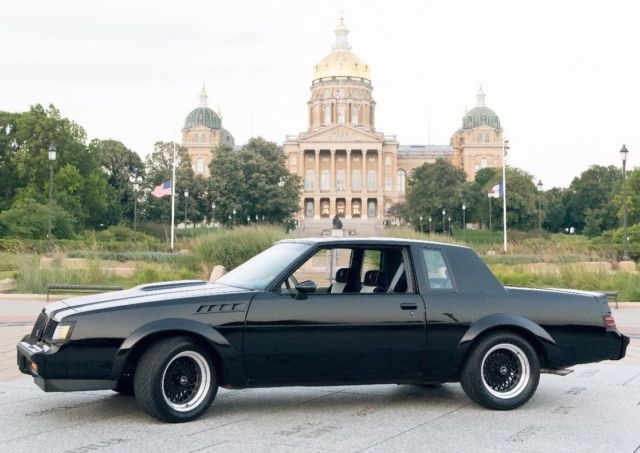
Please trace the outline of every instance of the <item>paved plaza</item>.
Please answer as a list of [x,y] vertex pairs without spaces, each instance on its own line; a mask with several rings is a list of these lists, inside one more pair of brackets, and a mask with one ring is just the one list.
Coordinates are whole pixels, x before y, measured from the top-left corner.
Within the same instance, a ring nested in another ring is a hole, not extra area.
[[[640,307],[624,304],[614,314],[620,328],[633,338],[626,357],[623,361],[576,366],[573,373],[565,377],[542,375],[537,393],[529,403],[515,411],[501,412],[484,409],[471,402],[456,383],[433,388],[392,385],[234,390],[221,390],[212,407],[197,421],[179,425],[165,424],[149,417],[136,404],[133,398],[121,396],[111,391],[71,393],[44,393],[26,376],[18,374],[15,362],[15,344],[30,328],[41,302],[31,301],[9,302],[0,300],[0,452],[28,452],[40,450],[52,452],[134,451],[207,452],[337,452],[466,451],[537,452],[541,451],[640,452]],[[24,313],[35,306],[35,314]]]

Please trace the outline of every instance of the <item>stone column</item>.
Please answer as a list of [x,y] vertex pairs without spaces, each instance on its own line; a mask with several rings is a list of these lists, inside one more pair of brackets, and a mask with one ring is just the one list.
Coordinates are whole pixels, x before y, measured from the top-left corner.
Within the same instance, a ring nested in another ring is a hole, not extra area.
[[361,174],[361,193],[366,194],[367,190],[367,153],[366,149],[364,149],[360,152],[362,153]]
[[320,150],[316,149],[314,150],[315,156],[315,170],[314,185],[313,189],[315,193],[319,193],[320,189]]
[[320,219],[320,199],[318,196],[314,196],[314,219]]
[[336,189],[335,185],[336,179],[335,175],[336,169],[336,150],[331,148],[330,153],[330,169],[329,192],[331,193],[335,193]]
[[381,195],[384,191],[384,180],[383,171],[384,167],[383,166],[383,154],[382,150],[379,150],[377,154],[378,164],[378,181],[377,192]]
[[347,161],[346,166],[345,190],[345,194],[351,193],[351,150],[347,148],[346,153],[346,157]]
[[351,219],[351,197],[349,194],[346,198],[345,196],[345,218],[347,219]]

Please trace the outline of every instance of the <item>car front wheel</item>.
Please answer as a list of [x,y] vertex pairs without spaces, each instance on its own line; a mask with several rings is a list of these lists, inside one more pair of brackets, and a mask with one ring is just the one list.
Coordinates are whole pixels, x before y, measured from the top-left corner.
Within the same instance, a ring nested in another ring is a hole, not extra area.
[[157,341],[143,354],[138,364],[134,377],[134,387],[136,399],[148,414],[158,419],[170,422],[185,422],[195,419],[205,411],[216,395],[218,384],[214,366],[207,352],[188,338],[178,337]]
[[538,385],[540,373],[540,365],[538,356],[534,348],[524,339],[518,335],[507,333],[497,333],[489,336],[481,341],[472,351],[465,365],[460,382],[466,394],[475,402],[488,408],[499,410],[510,410],[519,407],[527,402],[534,394]]

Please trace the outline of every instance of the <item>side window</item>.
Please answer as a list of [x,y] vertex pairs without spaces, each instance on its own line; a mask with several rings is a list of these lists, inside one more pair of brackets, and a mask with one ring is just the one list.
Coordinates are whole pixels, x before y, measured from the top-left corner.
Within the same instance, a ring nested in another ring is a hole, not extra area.
[[363,262],[361,272],[360,280],[364,282],[365,275],[367,271],[374,270],[380,270],[381,260],[381,251],[377,250],[365,250],[363,257]]
[[452,285],[449,271],[441,251],[436,249],[425,248],[423,251],[423,256],[427,272],[429,285],[431,289],[452,289]]
[[336,281],[336,274],[340,268],[349,268],[351,261],[352,249],[334,248],[336,249],[321,249],[294,271],[292,275],[285,280],[281,286],[280,292],[283,294],[293,294],[298,283],[309,280],[315,283],[317,288],[316,293],[325,293],[329,292],[331,287]]

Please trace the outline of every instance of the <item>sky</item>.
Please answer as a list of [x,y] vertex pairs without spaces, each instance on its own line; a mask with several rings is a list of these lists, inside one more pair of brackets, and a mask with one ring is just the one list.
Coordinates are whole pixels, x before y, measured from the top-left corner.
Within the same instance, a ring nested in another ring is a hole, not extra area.
[[511,147],[508,163],[528,171],[547,188],[569,185],[572,179],[593,164],[621,166],[619,149],[626,143],[630,168],[640,165],[640,26],[640,6],[632,1],[443,1],[325,0],[321,3],[304,1],[136,1],[36,0],[3,3],[0,33],[0,111],[24,111],[34,104],[54,104],[64,115],[84,127],[90,138],[117,139],[144,157],[151,152],[155,141],[177,140],[186,115],[198,105],[198,94],[204,82],[211,107],[222,112],[223,124],[241,145],[256,134],[281,144],[286,135],[305,131],[313,65],[330,52],[341,11],[350,33],[351,50],[370,65],[375,98],[377,130],[397,136],[401,144],[448,144],[452,134],[461,126],[465,108],[474,108],[480,83],[486,94],[486,104],[498,114]]

